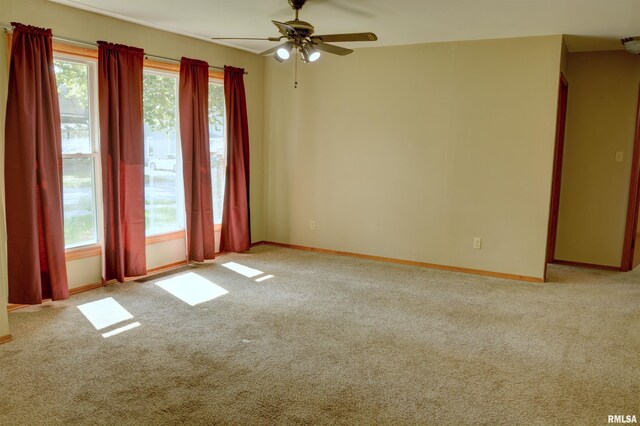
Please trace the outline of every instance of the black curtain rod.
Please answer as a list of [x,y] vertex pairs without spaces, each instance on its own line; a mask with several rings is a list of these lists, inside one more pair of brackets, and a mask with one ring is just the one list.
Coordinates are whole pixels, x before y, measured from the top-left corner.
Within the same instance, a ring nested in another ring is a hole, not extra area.
[[[94,48],[98,47],[97,43],[88,42],[69,38],[64,37],[52,36],[54,40],[72,44],[88,46]],[[156,59],[167,62],[176,63],[180,63],[179,59],[170,58],[162,56],[144,53],[146,58],[151,58]],[[0,24],[0,28],[4,28],[5,33],[14,29],[12,25]],[[224,71],[224,67],[216,66],[209,65],[209,68]],[[249,73],[245,70],[244,73],[246,75]]]

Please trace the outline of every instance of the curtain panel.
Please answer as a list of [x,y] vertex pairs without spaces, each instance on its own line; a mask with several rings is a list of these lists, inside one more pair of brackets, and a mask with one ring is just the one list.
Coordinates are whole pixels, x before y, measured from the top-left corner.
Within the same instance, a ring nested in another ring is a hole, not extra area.
[[250,227],[250,212],[249,208],[250,182],[249,140],[246,101],[244,82],[244,69],[225,66],[224,71],[224,86],[227,127],[227,163],[225,183],[225,189],[220,246],[220,251],[226,251],[241,252],[249,250],[251,242]]
[[51,30],[33,27],[13,22],[14,30],[12,40],[5,131],[5,172],[9,302],[19,304],[39,304],[45,299],[59,300],[69,296],[65,257],[64,226],[62,196],[62,158],[60,118],[58,97],[53,62]]
[[208,118],[208,95],[209,79],[207,62],[182,57],[180,66],[179,101],[181,145],[182,149],[185,201],[187,244],[187,260],[201,262],[207,259],[213,259],[215,255],[215,248],[212,199]]
[[143,89],[143,50],[138,48],[98,41],[98,81],[103,197],[104,229],[103,280],[116,279],[123,283],[126,277],[146,275],[145,231],[144,168]]

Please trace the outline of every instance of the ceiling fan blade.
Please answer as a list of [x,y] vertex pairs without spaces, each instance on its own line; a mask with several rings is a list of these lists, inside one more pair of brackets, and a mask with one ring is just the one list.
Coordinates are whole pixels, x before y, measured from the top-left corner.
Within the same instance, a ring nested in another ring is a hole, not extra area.
[[313,45],[319,50],[338,55],[344,56],[349,54],[353,52],[353,50],[321,42]]
[[269,37],[265,38],[241,37],[212,37],[209,39],[214,40],[256,40],[275,41],[279,41],[284,37]]
[[339,34],[319,35],[315,35],[310,38],[314,41],[327,42],[346,42],[369,41],[375,41],[379,38],[372,32],[368,32],[366,33],[349,33]]
[[279,22],[274,20],[270,21],[276,26],[281,34],[285,36],[289,36],[288,35],[296,32],[295,28],[285,23]]
[[275,52],[280,48],[286,45],[287,44],[285,41],[285,43],[278,45],[265,51],[260,53],[259,55],[267,55],[271,54]]

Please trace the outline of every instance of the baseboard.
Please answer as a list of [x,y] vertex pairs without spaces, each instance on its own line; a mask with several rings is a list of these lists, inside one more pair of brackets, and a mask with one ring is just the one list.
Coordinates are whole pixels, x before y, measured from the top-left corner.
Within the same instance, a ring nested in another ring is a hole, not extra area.
[[183,260],[181,261],[175,262],[165,265],[153,268],[147,270],[147,275],[144,277],[151,275],[168,271],[169,270],[184,266],[188,264],[187,260]]
[[7,311],[9,312],[20,309],[31,305],[21,304],[8,304],[7,307]]
[[103,286],[102,282],[97,282],[95,283],[94,283],[69,289],[69,295],[73,295],[87,291],[89,291]]
[[9,335],[1,336],[0,337],[0,344],[3,344],[8,342],[12,340],[12,336],[10,333]]
[[543,283],[545,279],[541,278],[489,271],[460,267],[421,262],[363,254],[333,250],[289,244],[267,241],[262,241],[252,245],[269,245],[328,254],[348,256],[365,259],[427,268],[487,276],[522,281],[538,283]]
[[[181,261],[175,262],[165,265],[148,269],[146,274],[141,276],[129,277],[125,277],[125,283],[132,282],[140,279],[147,278],[153,275],[162,273],[172,269],[174,269],[188,264],[187,260],[183,260]],[[117,282],[116,278],[111,280],[109,282],[108,280],[107,285],[109,285]]]
[[614,271],[621,272],[623,268],[613,266],[588,263],[569,261],[555,259],[549,263],[567,266],[579,267],[583,268],[596,269]]
[[[187,264],[186,260],[181,261],[149,269],[144,277],[168,271]],[[69,289],[69,296],[74,295],[99,288],[103,286],[103,282],[98,282]],[[15,304],[7,304],[7,311],[9,312],[33,305]],[[132,277],[126,279],[125,282],[134,281],[143,277]],[[113,279],[106,282],[106,285],[116,284],[117,280]]]

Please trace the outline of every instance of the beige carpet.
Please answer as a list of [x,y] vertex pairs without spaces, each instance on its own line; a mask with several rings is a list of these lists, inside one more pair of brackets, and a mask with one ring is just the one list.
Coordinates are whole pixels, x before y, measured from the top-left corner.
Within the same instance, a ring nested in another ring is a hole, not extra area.
[[[0,346],[0,425],[71,424],[467,424],[539,424],[606,425],[608,414],[640,415],[640,270],[625,274],[552,266],[549,284],[534,284],[264,246],[259,246],[249,254],[222,256],[211,266],[188,268],[230,292],[192,307],[151,281],[111,286],[73,296],[70,300],[11,312],[10,323],[14,341]],[[111,296],[135,318],[97,331],[77,306]],[[221,265],[231,261],[264,272],[250,279]],[[102,334],[136,320],[141,326],[104,339]],[[259,282],[255,280],[268,274],[275,277]]]

